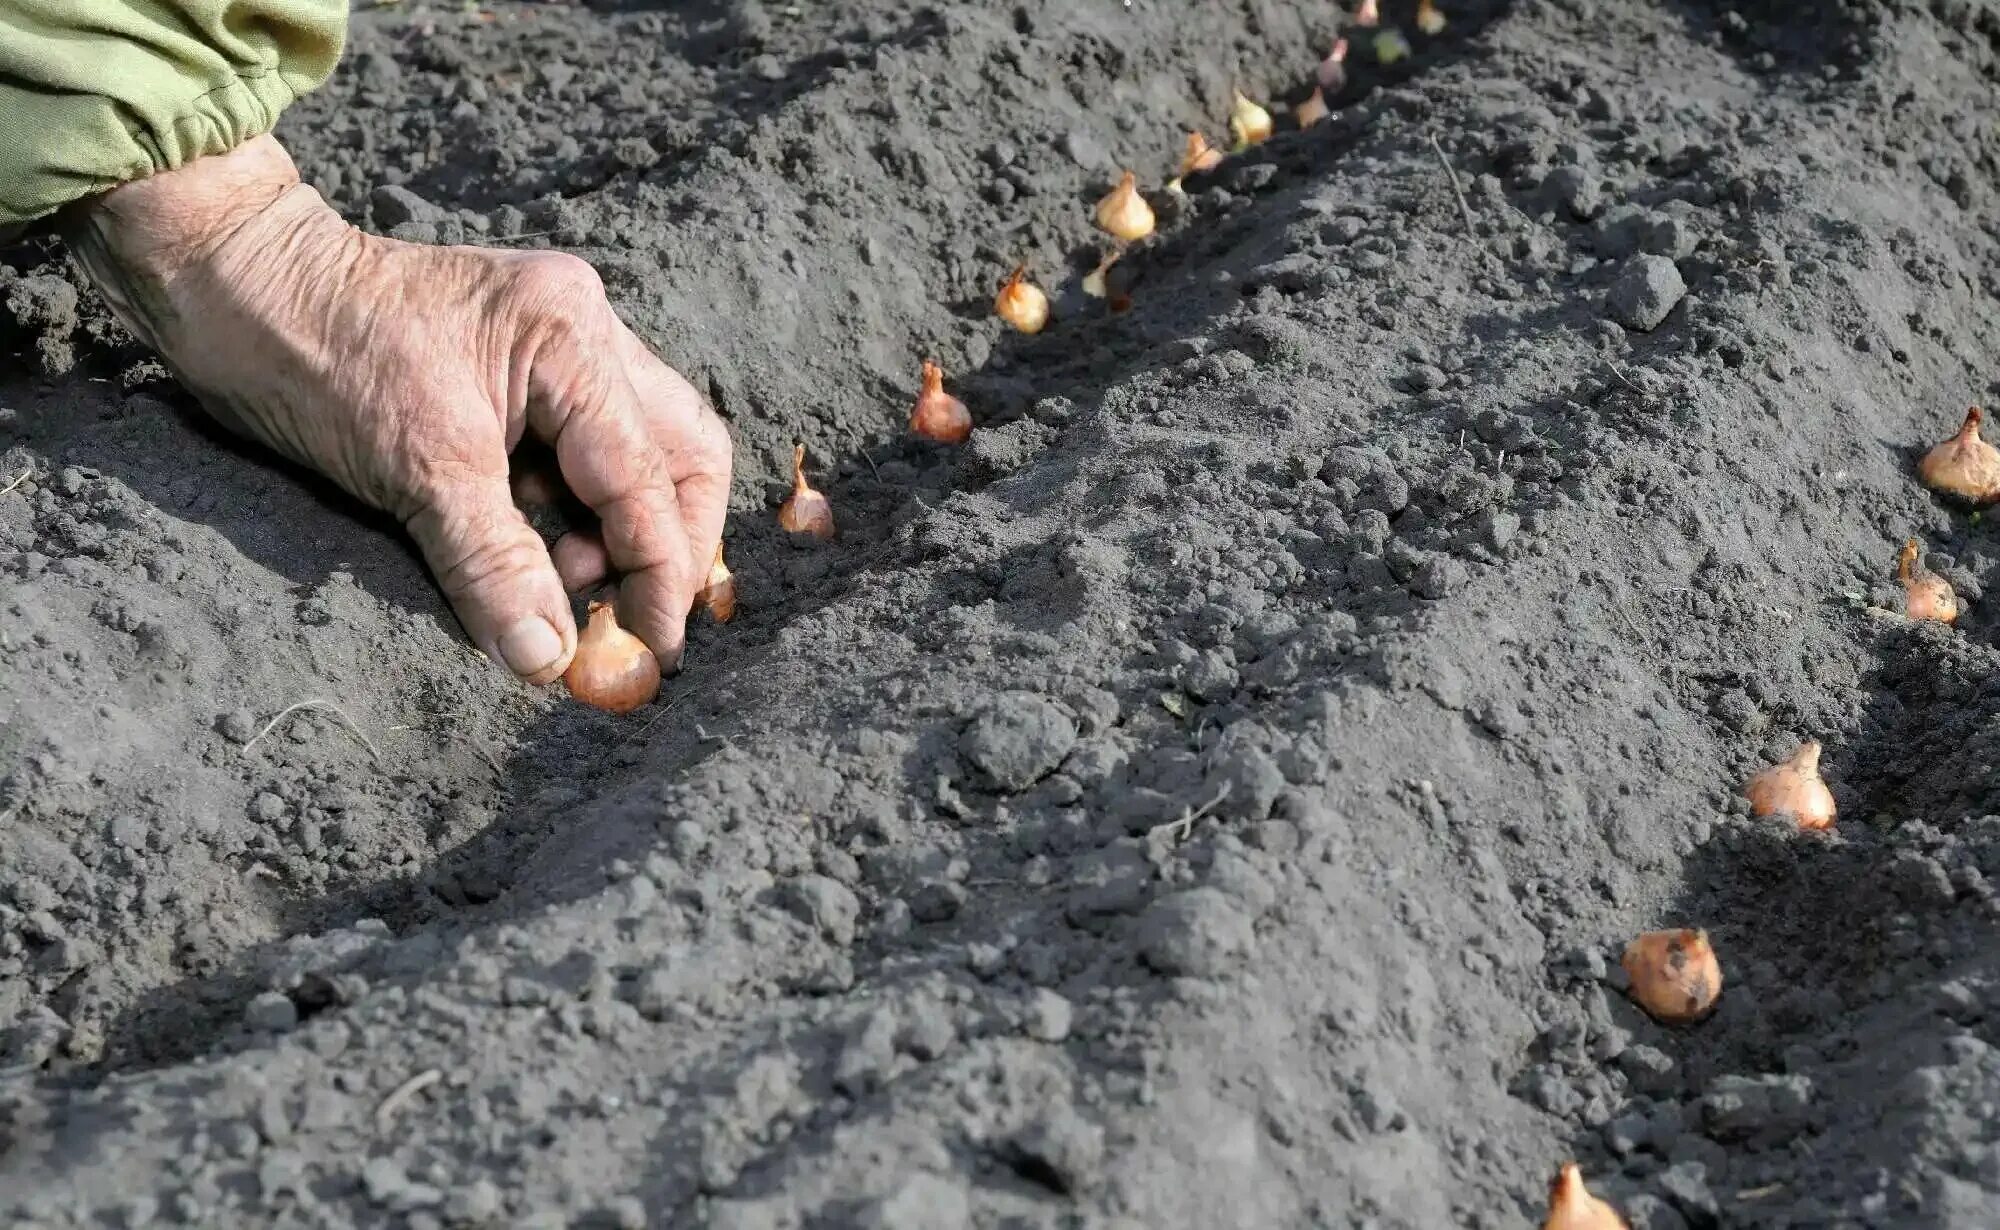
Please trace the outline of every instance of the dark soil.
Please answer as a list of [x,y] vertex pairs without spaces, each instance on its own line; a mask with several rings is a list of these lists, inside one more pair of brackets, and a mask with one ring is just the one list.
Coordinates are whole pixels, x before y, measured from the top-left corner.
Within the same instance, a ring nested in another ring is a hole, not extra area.
[[[1451,26],[1390,69],[1358,55],[1332,121],[1300,134],[1285,115],[1335,30],[1330,4],[1033,1],[943,7],[886,0],[466,6],[408,0],[359,14],[343,72],[280,128],[308,176],[353,219],[410,239],[569,248],[594,261],[626,319],[713,397],[739,442],[730,554],[743,599],[736,623],[700,626],[657,707],[619,720],[508,682],[470,650],[408,547],[322,484],[218,437],[106,316],[51,243],[5,253],[0,293],[0,1221],[18,1226],[1511,1227],[1538,1224],[1548,1176],[1570,1156],[1638,1228],[2000,1225],[2000,605],[2000,533],[1916,484],[1913,459],[1991,390],[2000,9],[1967,1],[1444,0]],[[1135,305],[1115,315],[1077,289],[1095,259],[1088,207],[1126,165],[1157,186],[1193,125],[1220,139],[1231,86],[1274,101],[1281,135],[1159,203],[1163,233],[1122,264]],[[1708,927],[1727,976],[1719,1011],[1687,1030],[1654,1025],[1621,994],[1616,952],[1639,929]],[[1829,836],[1749,818],[1737,786],[1808,736],[1821,739],[1842,819]],[[980,425],[962,449],[922,447],[901,430],[923,356],[939,359]],[[807,442],[844,534],[804,551],[771,518],[794,439]],[[1910,624],[1889,577],[1909,535],[1970,602],[1956,628]],[[1057,322],[1034,339],[1004,332],[987,305],[1019,260],[1056,294]]]

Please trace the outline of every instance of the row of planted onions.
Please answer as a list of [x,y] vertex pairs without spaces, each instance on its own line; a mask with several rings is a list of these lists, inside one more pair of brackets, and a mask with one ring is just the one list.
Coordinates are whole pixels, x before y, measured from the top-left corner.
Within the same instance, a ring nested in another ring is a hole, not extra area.
[[[1724,982],[1721,967],[1707,933],[1696,928],[1642,933],[1627,945],[1622,960],[1633,1000],[1662,1024],[1680,1026],[1698,1023],[1713,1010]],[[1788,819],[1803,831],[1823,831],[1834,827],[1837,803],[1819,770],[1823,748],[1819,740],[1806,740],[1789,759],[1756,773],[1742,789],[1754,817]],[[1969,408],[1957,433],[1922,456],[1917,472],[1925,485],[1956,500],[1976,506],[2000,501],[2000,452],[1980,437],[1981,409]],[[1958,616],[1959,602],[1947,579],[1922,567],[1919,542],[1909,538],[1899,551],[1895,575],[1905,590],[1906,614],[1911,620],[1952,624]],[[1565,1164],[1551,1186],[1550,1209],[1543,1230],[1626,1230],[1626,1224],[1613,1207],[1589,1194],[1577,1165]]]
[[[1626,946],[1621,960],[1633,1002],[1663,1025],[1692,1026],[1711,1014],[1724,987],[1721,964],[1705,929],[1675,929],[1641,933]],[[659,664],[636,637],[620,628],[609,604],[594,603],[567,681],[579,699],[619,713],[650,703],[659,688]],[[1757,773],[1742,788],[1755,818],[1788,818],[1803,831],[1829,830],[1835,822],[1836,803],[1819,770],[1822,744],[1808,739],[1790,759]],[[1130,307],[1130,299],[1111,284],[1112,266],[1156,233],[1157,214],[1129,169],[1092,210],[1092,221],[1112,242],[1080,287],[1118,313]],[[1941,492],[1978,505],[2000,500],[2000,452],[1980,437],[1981,410],[1969,409],[1959,433],[1926,453],[1918,468],[1924,483]],[[925,441],[952,446],[969,440],[974,424],[968,407],[944,388],[944,371],[927,358],[921,364],[921,387],[908,417],[909,432]],[[1611,1205],[1589,1193],[1576,1163],[1563,1164],[1551,1185],[1544,1230],[1627,1230],[1627,1223]],[[825,542],[836,535],[832,502],[807,479],[805,445],[793,449],[791,490],[776,510],[779,526],[800,541]],[[1923,567],[1915,539],[1902,546],[1895,565],[1910,619],[1952,623],[1959,603],[1948,581]],[[1039,334],[1052,320],[1051,300],[1021,263],[1008,272],[994,299],[994,313],[1009,326],[1026,335]],[[1330,115],[1327,99],[1346,86],[1350,39],[1337,38],[1315,70],[1309,94],[1291,112],[1298,127],[1307,129]],[[1269,139],[1276,127],[1270,111],[1235,90],[1227,119],[1233,153]],[[1382,25],[1377,0],[1362,0],[1352,18],[1380,63],[1392,63],[1412,52],[1405,33]],[[1180,197],[1186,178],[1216,171],[1226,157],[1199,131],[1191,131],[1163,192]],[[708,578],[694,605],[721,623],[733,618],[737,603],[734,580],[719,545]],[[1420,0],[1413,19],[1423,34],[1437,36],[1447,22],[1433,0]]]
[[[656,699],[661,677],[659,663],[643,642],[620,625],[611,602],[593,602],[565,681],[577,700],[616,713],[630,712]],[[1155,233],[1158,217],[1129,169],[1094,207],[1091,220],[1112,244],[1081,284],[1084,295],[1105,301],[1113,313],[1129,309],[1131,297],[1111,284],[1112,266]],[[944,389],[944,372],[936,362],[925,358],[921,368],[921,388],[908,420],[909,431],[920,439],[947,446],[965,443],[974,428],[969,408]],[[778,524],[798,540],[824,542],[836,535],[832,503],[807,479],[805,446],[794,446],[791,491],[777,509]],[[996,294],[993,312],[1009,326],[1022,334],[1039,334],[1052,320],[1051,300],[1022,263],[1009,273]],[[1346,86],[1349,38],[1336,38],[1312,75],[1310,94],[1292,110],[1297,126],[1307,129],[1330,115],[1327,99]],[[1398,28],[1383,25],[1377,0],[1361,0],[1350,23],[1365,33],[1378,62],[1389,64],[1412,54],[1410,39]],[[1234,152],[1241,152],[1270,138],[1276,126],[1269,110],[1234,90],[1227,122]],[[717,622],[728,622],[737,610],[735,581],[719,544],[708,575],[692,607],[707,610]],[[1175,171],[1162,190],[1170,197],[1183,195],[1185,178],[1217,170],[1226,156],[1199,131],[1188,132]],[[1429,37],[1441,34],[1448,21],[1434,0],[1419,0],[1413,16],[1416,27]]]

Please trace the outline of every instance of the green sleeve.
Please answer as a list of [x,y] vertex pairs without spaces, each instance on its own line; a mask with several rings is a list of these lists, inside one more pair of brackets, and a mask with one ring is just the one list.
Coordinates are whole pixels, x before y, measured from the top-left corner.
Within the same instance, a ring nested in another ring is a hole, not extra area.
[[0,230],[42,217],[79,198],[234,147],[271,129],[284,106],[328,77],[342,49],[349,0],[0,0]]

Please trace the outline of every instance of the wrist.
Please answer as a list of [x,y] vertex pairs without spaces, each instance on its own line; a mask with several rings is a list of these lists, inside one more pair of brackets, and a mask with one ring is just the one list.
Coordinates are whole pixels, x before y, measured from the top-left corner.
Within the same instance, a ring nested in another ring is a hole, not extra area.
[[302,184],[293,161],[275,138],[264,134],[224,154],[209,156],[120,186],[76,208],[63,219],[63,233],[73,252],[123,323],[155,350],[166,350],[172,321],[173,286],[179,279],[215,265],[218,254],[231,239],[248,231],[304,225],[307,214],[332,214],[312,189]]

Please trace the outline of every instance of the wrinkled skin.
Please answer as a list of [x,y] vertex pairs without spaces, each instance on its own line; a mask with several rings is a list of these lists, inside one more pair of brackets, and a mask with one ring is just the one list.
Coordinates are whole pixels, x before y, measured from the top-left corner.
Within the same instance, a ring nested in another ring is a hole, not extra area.
[[[324,474],[358,498],[398,517],[414,538],[473,642],[523,679],[540,685],[561,676],[575,651],[578,633],[567,594],[620,574],[619,617],[670,669],[680,661],[689,606],[705,580],[722,531],[731,466],[730,440],[721,422],[686,380],[660,362],[615,315],[591,266],[566,254],[413,245],[367,235],[348,225],[305,184],[276,140],[263,136],[233,151],[119,187],[75,213],[66,227],[74,250],[116,312],[225,426]],[[600,527],[545,546],[510,496],[510,453],[529,433],[552,446],[566,487],[599,515]]]

